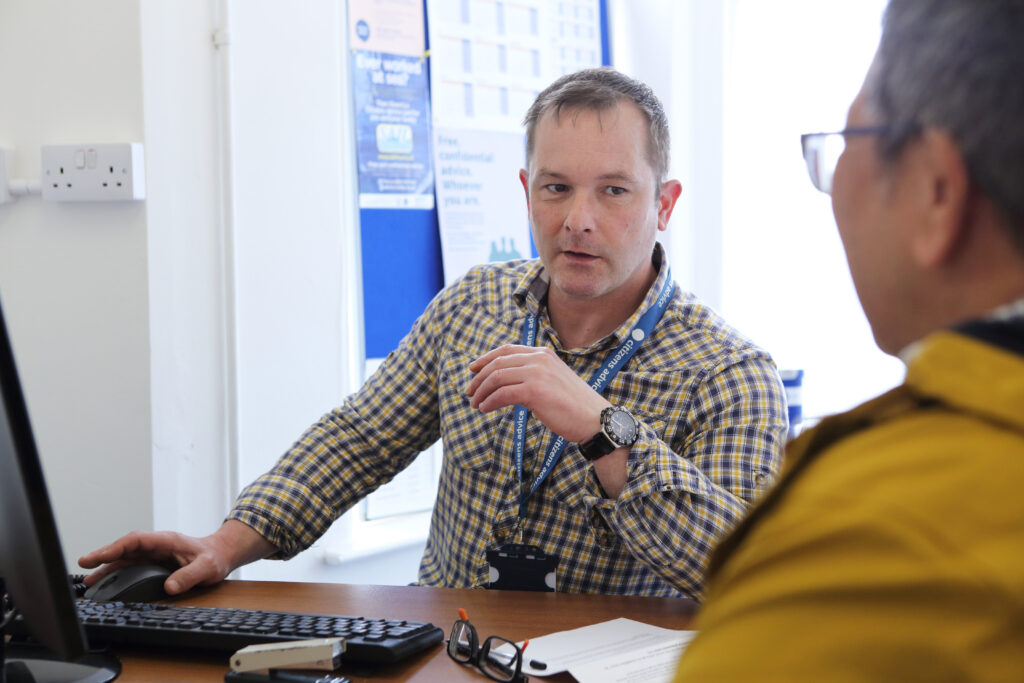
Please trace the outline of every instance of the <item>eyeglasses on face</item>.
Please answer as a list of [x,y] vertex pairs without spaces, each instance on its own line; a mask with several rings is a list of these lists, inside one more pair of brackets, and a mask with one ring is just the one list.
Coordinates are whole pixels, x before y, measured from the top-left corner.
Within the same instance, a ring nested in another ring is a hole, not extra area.
[[458,609],[460,618],[454,622],[448,642],[447,653],[455,661],[461,664],[472,664],[490,679],[506,683],[525,683],[529,679],[521,672],[523,652],[530,641],[525,641],[522,649],[511,641],[499,636],[490,636],[480,645],[475,627],[469,622],[465,609]]
[[813,186],[825,194],[831,194],[833,178],[838,160],[845,150],[847,138],[851,136],[876,135],[889,132],[889,126],[872,126],[870,127],[853,127],[835,132],[825,132],[805,134],[801,136],[802,152]]

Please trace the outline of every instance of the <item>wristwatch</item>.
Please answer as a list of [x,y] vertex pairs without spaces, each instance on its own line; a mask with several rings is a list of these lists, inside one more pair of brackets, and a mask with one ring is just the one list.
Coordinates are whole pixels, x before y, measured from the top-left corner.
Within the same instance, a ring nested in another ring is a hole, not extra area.
[[601,411],[601,430],[589,439],[578,444],[580,453],[587,461],[592,461],[604,456],[621,447],[631,446],[637,441],[639,434],[639,422],[630,412],[623,408],[615,406],[609,406]]

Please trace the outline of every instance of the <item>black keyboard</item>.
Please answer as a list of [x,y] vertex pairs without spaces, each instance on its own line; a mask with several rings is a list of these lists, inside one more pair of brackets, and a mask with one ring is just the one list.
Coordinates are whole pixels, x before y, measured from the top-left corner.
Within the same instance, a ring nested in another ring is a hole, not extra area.
[[[344,637],[347,645],[341,661],[382,663],[398,661],[443,641],[443,630],[429,623],[392,619],[281,612],[228,608],[173,605],[156,603],[108,602],[81,599],[76,602],[80,618],[91,646],[126,645],[186,648],[232,652],[249,645],[319,638]],[[21,631],[13,623],[9,632]]]

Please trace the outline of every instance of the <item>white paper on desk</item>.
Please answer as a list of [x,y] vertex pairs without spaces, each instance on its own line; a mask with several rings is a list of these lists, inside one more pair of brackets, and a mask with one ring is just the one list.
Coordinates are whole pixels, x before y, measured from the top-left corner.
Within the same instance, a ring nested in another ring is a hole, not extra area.
[[[582,683],[586,681],[642,681],[669,680],[681,653],[696,631],[666,629],[625,618],[619,618],[589,626],[556,633],[531,639],[523,658],[523,672],[537,676],[553,675],[567,670]],[[649,672],[657,666],[656,661],[662,661],[661,670],[669,669],[659,678]],[[537,669],[530,666],[531,659],[546,663],[546,669]],[[610,672],[620,678],[609,678]]]
[[692,631],[680,631],[681,637],[664,640],[659,643],[640,647],[633,651],[620,653],[593,661],[570,666],[569,671],[579,683],[670,683],[673,679],[682,653],[696,632]]

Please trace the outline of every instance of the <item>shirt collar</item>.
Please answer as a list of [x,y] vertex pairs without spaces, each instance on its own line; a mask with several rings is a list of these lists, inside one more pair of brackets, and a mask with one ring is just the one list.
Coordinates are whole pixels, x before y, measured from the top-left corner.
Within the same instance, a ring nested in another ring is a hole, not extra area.
[[1007,320],[1020,317],[1024,317],[1024,296],[1014,301],[998,307],[986,318],[996,320]]

